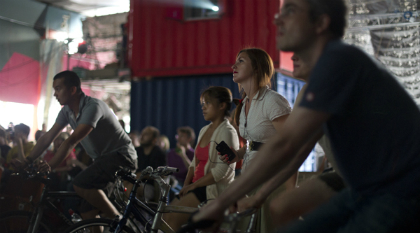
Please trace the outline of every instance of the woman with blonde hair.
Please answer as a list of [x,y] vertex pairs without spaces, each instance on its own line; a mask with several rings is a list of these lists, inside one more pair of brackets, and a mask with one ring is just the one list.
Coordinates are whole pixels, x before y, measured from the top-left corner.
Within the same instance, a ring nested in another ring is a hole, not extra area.
[[[242,137],[247,140],[247,144],[243,147],[235,151],[236,157],[232,161],[228,161],[226,155],[221,155],[220,159],[227,163],[231,163],[243,159],[242,174],[247,172],[247,167],[258,154],[258,149],[280,130],[292,110],[287,100],[277,92],[270,89],[271,83],[271,79],[274,73],[274,67],[271,57],[264,50],[257,48],[242,49],[237,55],[236,61],[232,67],[233,71],[233,81],[238,84],[239,88],[242,92],[242,100],[237,100],[238,104],[235,115],[235,122],[239,127],[239,132]],[[256,228],[256,232],[269,232],[276,229],[270,217],[269,208],[269,202],[273,196],[286,189],[293,189],[296,183],[297,173],[284,184],[271,194],[259,192],[261,186],[248,194],[249,197],[243,199],[238,202],[237,209],[240,212],[249,208],[260,208]],[[248,223],[246,221],[242,224],[246,227]]]

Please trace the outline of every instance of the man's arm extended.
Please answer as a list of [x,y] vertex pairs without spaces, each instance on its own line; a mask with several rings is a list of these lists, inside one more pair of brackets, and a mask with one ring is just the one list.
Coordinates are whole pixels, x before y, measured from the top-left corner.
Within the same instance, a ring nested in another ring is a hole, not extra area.
[[279,182],[284,182],[294,173],[295,173],[306,158],[308,154],[299,153],[299,150],[308,143],[316,138],[321,128],[322,124],[328,120],[331,115],[326,113],[312,110],[301,107],[296,107],[286,121],[280,132],[276,136],[262,147],[257,156],[247,169],[247,172],[243,174],[236,180],[214,201],[205,207],[196,216],[193,220],[208,219],[219,219],[223,214],[224,210],[234,203],[260,184],[270,179],[280,172],[278,179]]
[[39,139],[33,149],[27,157],[25,163],[26,161],[26,163],[25,167],[29,162],[31,162],[35,160],[50,146],[53,141],[61,132],[65,126],[60,125],[56,123],[55,123],[51,129],[41,137]]
[[89,125],[85,124],[80,124],[74,131],[70,136],[70,137],[63,142],[57,152],[54,156],[50,161],[49,164],[51,167],[53,169],[59,165],[70,153],[80,141],[88,135],[93,129],[93,127]]
[[18,149],[17,154],[17,158],[21,160],[24,160],[25,159],[25,155],[23,142],[21,138],[19,138],[16,140],[17,144],[17,148],[18,146],[17,151]]
[[[252,197],[250,197],[254,199],[252,208],[253,207],[257,207],[261,205],[275,189],[281,185],[285,182],[287,178],[285,174],[289,173],[288,169],[286,168],[280,172],[263,185],[261,189]],[[321,129],[317,135],[316,135],[305,144],[303,148],[300,149],[297,155],[297,157],[301,159],[300,160],[296,160],[296,163],[303,163],[304,161],[313,149],[317,141],[321,138],[323,134],[324,133]]]

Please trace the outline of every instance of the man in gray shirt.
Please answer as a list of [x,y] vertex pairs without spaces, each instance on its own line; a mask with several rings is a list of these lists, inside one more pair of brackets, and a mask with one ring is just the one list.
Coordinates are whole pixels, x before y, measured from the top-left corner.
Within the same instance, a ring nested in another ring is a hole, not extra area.
[[87,96],[81,91],[81,85],[80,80],[76,73],[69,71],[63,71],[54,77],[53,87],[55,91],[54,95],[61,105],[64,105],[59,114],[53,127],[44,135],[39,140],[29,156],[22,162],[21,166],[25,167],[39,157],[42,153],[69,123],[74,131],[70,137],[62,143],[56,154],[49,163],[52,169],[56,167],[63,161],[79,142],[81,143],[88,155],[94,159],[94,163],[75,177],[74,182],[75,191],[88,202],[82,205],[80,210],[81,214],[84,219],[94,218],[99,214],[107,218],[114,218],[119,213],[106,196],[103,190],[109,183],[114,181],[115,172],[121,167],[125,167],[135,170],[137,165],[137,155],[129,137],[124,131],[115,116],[103,101]]

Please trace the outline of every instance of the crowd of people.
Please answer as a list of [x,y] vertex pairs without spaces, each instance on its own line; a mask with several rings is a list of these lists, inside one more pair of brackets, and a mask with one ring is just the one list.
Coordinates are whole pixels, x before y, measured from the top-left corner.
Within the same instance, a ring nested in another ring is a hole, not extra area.
[[[166,213],[162,218],[177,232],[187,223],[204,228],[217,228],[226,212],[240,212],[250,208],[258,208],[255,232],[271,232],[278,228],[282,232],[412,232],[419,227],[420,207],[419,169],[420,161],[420,111],[412,99],[390,73],[358,48],[342,43],[347,20],[346,0],[286,0],[273,22],[277,26],[276,45],[279,50],[293,52],[294,77],[307,82],[299,93],[293,110],[285,98],[270,88],[271,79],[274,73],[273,61],[263,49],[247,48],[239,51],[232,66],[233,80],[241,91],[241,99],[234,99],[230,89],[219,86],[210,86],[196,98],[201,103],[203,116],[209,123],[200,130],[197,139],[193,128],[181,125],[177,130],[175,147],[170,148],[168,138],[153,126],[147,126],[141,132],[133,131],[127,134],[104,102],[85,95],[80,88],[80,79],[74,72],[64,71],[54,77],[54,95],[63,107],[53,127],[47,132],[41,132],[36,144],[28,141],[29,127],[22,124],[14,126],[13,148],[9,148],[7,132],[0,131],[1,165],[6,168],[1,177],[7,177],[7,173],[26,166],[41,158],[40,170],[51,170],[59,182],[57,189],[73,189],[85,200],[79,210],[85,220],[98,216],[114,219],[119,213],[109,200],[104,190],[113,182],[115,171],[121,167],[129,168],[139,176],[146,167],[170,166],[179,168],[179,173],[167,178],[172,187],[169,197],[170,205],[194,207],[207,202],[199,211],[191,216],[186,214]],[[317,142],[321,145],[332,167],[297,186],[297,171]],[[138,193],[139,197],[149,201],[158,200],[159,190],[151,180],[143,183]],[[215,148],[222,140],[233,151],[234,157],[219,153]],[[91,164],[84,163],[74,151],[79,144],[92,160]],[[239,225],[242,232],[247,228],[249,219],[244,219]],[[72,129],[71,134],[62,131],[69,123]]]

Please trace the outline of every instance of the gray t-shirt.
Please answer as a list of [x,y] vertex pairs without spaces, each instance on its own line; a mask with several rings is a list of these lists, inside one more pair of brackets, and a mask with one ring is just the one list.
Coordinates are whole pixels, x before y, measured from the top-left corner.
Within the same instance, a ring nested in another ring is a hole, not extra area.
[[87,96],[83,92],[79,106],[79,113],[76,119],[72,110],[67,105],[62,108],[57,117],[56,123],[63,126],[70,124],[72,129],[76,129],[77,126],[81,124],[86,124],[92,126],[93,130],[81,141],[81,143],[88,155],[94,159],[104,155],[111,154],[117,152],[129,158],[133,161],[137,159],[137,155],[129,137],[123,130],[116,117],[109,108],[103,101]]

